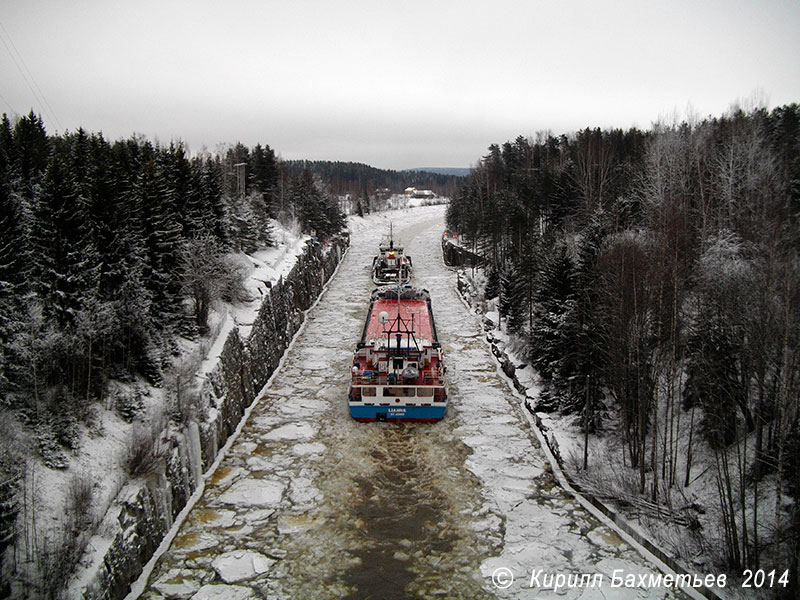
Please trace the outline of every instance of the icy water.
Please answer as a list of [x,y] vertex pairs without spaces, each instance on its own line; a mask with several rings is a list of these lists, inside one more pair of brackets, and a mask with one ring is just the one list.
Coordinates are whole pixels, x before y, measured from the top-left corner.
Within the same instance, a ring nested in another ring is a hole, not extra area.
[[[159,560],[142,595],[146,598],[404,599],[409,598],[536,598],[668,597],[664,589],[608,588],[614,569],[626,574],[650,573],[653,567],[559,487],[517,402],[500,378],[477,321],[458,298],[453,273],[442,265],[440,247],[443,207],[429,207],[367,218],[352,235],[351,248],[321,302],[311,311],[284,364],[258,402],[238,439],[206,484],[205,492],[188,516],[167,552]],[[346,400],[351,354],[359,339],[371,289],[370,266],[379,241],[388,229],[388,218],[392,219],[395,237],[414,261],[414,284],[428,289],[451,380],[449,410],[444,420],[435,424],[356,423],[349,417]],[[535,570],[550,574],[602,573],[606,579],[603,588],[583,586],[557,590],[547,589],[541,576],[531,588],[531,575]],[[508,569],[498,580],[491,579],[499,568]]]

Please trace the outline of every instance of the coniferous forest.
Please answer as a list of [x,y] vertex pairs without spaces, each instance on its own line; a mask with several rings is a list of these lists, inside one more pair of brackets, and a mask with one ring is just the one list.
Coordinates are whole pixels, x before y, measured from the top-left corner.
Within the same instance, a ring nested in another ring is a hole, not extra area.
[[408,186],[414,186],[421,189],[429,189],[442,196],[451,197],[457,187],[460,177],[453,175],[417,170],[411,171],[407,170],[401,171],[379,169],[362,163],[345,162],[297,160],[288,160],[283,163],[288,172],[308,171],[323,178],[328,185],[332,193],[339,195],[349,194],[353,196],[368,195],[378,188],[386,188],[398,193]]
[[800,459],[800,111],[794,103],[769,111],[732,109],[726,116],[654,125],[650,131],[588,128],[571,135],[540,134],[492,146],[455,194],[447,211],[448,227],[486,261],[486,300],[494,298],[505,327],[544,380],[544,392],[535,409],[575,415],[579,427],[595,436],[619,436],[617,463],[628,468],[640,499],[676,511],[681,490],[702,473],[692,457],[702,446],[710,454],[721,519],[720,548],[707,549],[732,571],[778,563],[796,576],[800,537],[799,481]]
[[[535,410],[572,416],[587,437],[617,439],[615,463],[624,466],[638,498],[692,525],[682,491],[707,471],[712,472],[721,530],[716,538],[694,529],[700,546],[719,538],[719,548],[704,548],[732,572],[778,563],[796,575],[800,548],[800,363],[800,106],[794,104],[767,111],[734,109],[723,117],[657,124],[648,131],[589,128],[567,135],[540,134],[492,146],[466,178],[420,173],[412,183],[452,195],[446,219],[463,244],[485,259],[485,301],[496,307],[519,352],[545,382]],[[374,187],[410,185],[405,175],[354,164],[279,160],[270,146],[236,144],[220,152],[192,154],[179,141],[164,145],[135,136],[113,142],[83,130],[50,136],[35,113],[13,120],[3,115],[0,130],[0,430],[22,424],[45,466],[62,469],[111,382],[141,379],[158,387],[181,340],[207,335],[213,302],[242,298],[244,273],[234,257],[273,244],[271,222],[325,239],[340,233],[346,224],[335,194],[370,195]],[[24,460],[12,444],[0,446],[0,554],[13,539]]]
[[[78,425],[91,419],[93,405],[105,397],[108,381],[140,378],[159,386],[163,369],[176,352],[176,336],[193,339],[207,331],[210,305],[217,299],[234,300],[242,293],[242,273],[232,255],[271,245],[271,218],[301,233],[315,233],[321,241],[339,232],[345,224],[337,201],[305,170],[286,175],[270,146],[248,148],[238,143],[220,155],[204,154],[190,157],[182,144],[159,145],[138,137],[113,141],[83,130],[56,136],[48,135],[42,119],[33,112],[13,122],[4,114],[0,126],[0,409],[4,423],[20,422],[32,432],[43,460],[51,468],[64,468],[64,454],[78,442]],[[0,454],[0,552],[11,539],[17,506],[15,493],[22,463],[14,448],[5,443]]]

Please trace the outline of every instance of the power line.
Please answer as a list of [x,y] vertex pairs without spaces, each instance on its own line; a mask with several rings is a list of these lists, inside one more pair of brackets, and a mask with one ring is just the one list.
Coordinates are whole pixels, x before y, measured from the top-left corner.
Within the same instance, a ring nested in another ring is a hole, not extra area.
[[[54,111],[47,100],[32,73],[25,62],[22,56],[2,22],[0,22],[0,28],[4,33],[14,51],[12,52],[5,40],[0,35],[0,37],[10,56],[29,88],[37,102],[41,104],[43,108],[46,107],[58,128],[63,131],[63,128]],[[18,62],[13,53],[16,52],[19,62]],[[24,68],[20,67],[21,62]]]
[[16,112],[9,101],[1,94],[0,95],[0,100],[7,106],[9,111],[10,111],[9,116],[10,117],[12,117],[10,116],[16,113]]

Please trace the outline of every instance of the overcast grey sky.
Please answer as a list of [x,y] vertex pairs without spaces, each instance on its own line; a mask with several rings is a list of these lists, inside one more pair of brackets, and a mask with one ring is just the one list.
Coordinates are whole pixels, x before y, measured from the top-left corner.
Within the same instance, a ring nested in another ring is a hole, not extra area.
[[700,116],[723,114],[734,102],[758,95],[770,107],[800,100],[800,0],[552,0],[548,1],[326,0],[136,0],[0,0],[0,112],[41,114],[50,133],[83,127],[114,139],[136,133],[164,142],[181,138],[193,152],[223,143],[268,144],[283,157],[356,161],[394,169],[428,166],[466,167],[476,163],[489,145],[547,129],[558,135],[588,126],[649,128],[654,120],[677,112],[683,117],[688,106]]

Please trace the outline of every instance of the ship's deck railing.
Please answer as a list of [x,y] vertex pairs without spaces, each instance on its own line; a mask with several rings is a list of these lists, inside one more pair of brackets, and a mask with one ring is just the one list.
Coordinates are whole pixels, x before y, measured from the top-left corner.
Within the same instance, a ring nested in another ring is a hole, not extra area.
[[412,381],[404,380],[402,377],[392,378],[385,374],[380,375],[365,371],[358,374],[354,374],[352,378],[352,383],[356,385],[423,385],[440,386],[445,384],[445,377],[429,371],[422,372],[420,376]]

